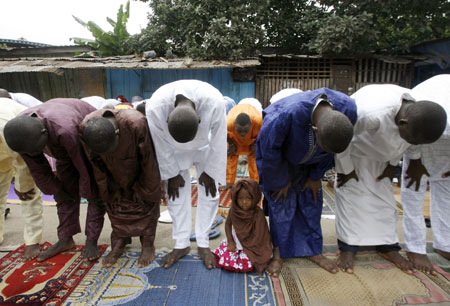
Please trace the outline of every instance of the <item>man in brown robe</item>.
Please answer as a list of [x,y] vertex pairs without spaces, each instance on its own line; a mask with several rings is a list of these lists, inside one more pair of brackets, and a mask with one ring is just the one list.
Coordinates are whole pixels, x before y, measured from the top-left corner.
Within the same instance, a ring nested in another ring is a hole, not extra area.
[[[41,261],[56,255],[75,246],[74,235],[81,232],[79,219],[80,209],[80,196],[89,200],[85,231],[86,235],[86,245],[83,256],[87,260],[96,260],[100,255],[97,245],[97,241],[99,237],[103,226],[105,210],[97,192],[97,187],[92,174],[92,168],[86,157],[79,138],[79,125],[85,116],[96,109],[82,100],[66,98],[57,98],[27,109],[20,113],[16,118],[9,120],[4,129],[5,140],[11,149],[19,153],[27,165],[36,184],[43,193],[53,195],[57,203],[57,210],[59,222],[58,229],[58,241],[51,247],[39,255],[37,259]],[[56,173],[54,173],[44,153],[56,159]]]
[[159,215],[161,194],[159,169],[146,117],[134,109],[110,110],[102,109],[87,115],[80,126],[80,135],[87,155],[93,166],[101,198],[106,202],[107,212],[112,225],[111,243],[113,250],[101,261],[105,267],[113,266],[125,249],[125,244],[130,242],[131,237],[139,235],[142,246],[142,251],[138,263],[138,267],[148,266],[154,259],[155,252],[154,243],[157,222]]

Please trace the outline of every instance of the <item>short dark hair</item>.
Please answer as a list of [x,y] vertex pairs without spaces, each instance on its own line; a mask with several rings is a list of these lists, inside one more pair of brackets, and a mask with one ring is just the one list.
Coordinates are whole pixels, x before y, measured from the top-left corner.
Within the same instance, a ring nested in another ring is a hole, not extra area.
[[353,137],[353,126],[351,122],[348,117],[341,113],[335,110],[331,110],[322,115],[317,124],[317,127],[319,131],[320,139],[322,144],[329,152],[336,153],[341,153],[347,148],[351,141]]
[[143,97],[139,96],[133,96],[132,98],[132,102],[138,102],[144,100]]
[[241,126],[251,125],[251,120],[250,116],[246,113],[241,113],[236,117],[235,122],[236,123]]
[[4,128],[4,134],[5,140],[8,145],[13,151],[20,152],[31,152],[36,150],[39,142],[42,136],[42,131],[46,128],[44,122],[40,118],[28,116],[19,116],[12,119],[7,122]]
[[194,109],[186,106],[179,106],[174,109],[169,115],[168,126],[169,132],[176,141],[180,143],[185,143],[193,140],[197,134],[198,126],[198,116]]
[[445,130],[447,123],[447,115],[445,109],[437,103],[425,100],[412,103],[406,111],[406,116],[408,121],[408,125],[412,135],[417,135],[426,143],[432,143],[439,139]]
[[8,91],[2,88],[0,88],[0,98],[11,98],[11,97]]
[[136,110],[137,110],[143,114],[145,115],[146,101],[143,101],[143,102],[137,105]]
[[93,151],[100,154],[108,151],[115,141],[116,133],[114,126],[109,120],[103,117],[94,117],[89,120],[86,124],[84,128],[83,135],[83,139],[86,145]]

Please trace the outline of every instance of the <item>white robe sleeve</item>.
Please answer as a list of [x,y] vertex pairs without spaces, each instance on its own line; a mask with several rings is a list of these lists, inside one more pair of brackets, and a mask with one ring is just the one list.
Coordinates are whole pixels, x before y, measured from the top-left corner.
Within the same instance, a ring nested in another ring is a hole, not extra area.
[[347,174],[351,173],[354,169],[354,166],[350,155],[351,149],[351,145],[349,145],[345,151],[339,154],[335,154],[335,167],[336,173],[340,173]]
[[226,180],[227,156],[227,124],[225,112],[225,105],[219,103],[213,113],[212,118],[210,134],[209,136],[210,148],[207,160],[204,166],[205,172],[210,176],[215,179],[216,182],[225,186]]
[[406,159],[413,160],[420,159],[421,157],[421,146],[423,145],[412,145],[405,151],[404,156]]
[[376,117],[367,116],[367,117],[362,116],[358,118],[354,128],[354,133],[352,141],[349,145],[344,152],[335,155],[335,168],[337,173],[350,174],[355,168],[351,157],[351,153],[354,141],[357,137],[361,137],[361,134],[366,133],[369,138],[371,134],[375,135],[380,127],[380,120]]
[[174,177],[178,175],[180,171],[178,165],[174,156],[174,150],[167,140],[169,136],[166,133],[162,126],[166,121],[161,118],[158,114],[156,110],[148,111],[146,113],[148,123],[155,149],[160,171],[161,179],[163,180],[167,180]]

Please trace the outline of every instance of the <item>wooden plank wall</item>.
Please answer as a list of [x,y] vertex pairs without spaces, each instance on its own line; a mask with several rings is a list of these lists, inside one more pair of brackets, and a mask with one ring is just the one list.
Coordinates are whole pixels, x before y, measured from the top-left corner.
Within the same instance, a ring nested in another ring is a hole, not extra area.
[[362,58],[355,60],[355,74],[356,78],[355,89],[357,90],[366,85],[371,84],[396,84],[407,88],[411,88],[414,67],[412,63],[395,63],[387,62],[372,58]]
[[70,69],[61,74],[45,72],[32,72],[4,73],[0,74],[0,87],[12,92],[18,92],[27,93],[42,101],[46,101],[53,98],[64,97],[79,98],[96,95],[106,97],[106,83],[104,74],[104,70],[98,69],[88,69],[82,70],[74,69]]
[[255,97],[261,102],[264,107],[268,106],[270,98],[276,93],[282,89],[287,88],[298,88],[304,91],[324,87],[330,87],[331,81],[330,70],[331,60],[322,58],[293,58],[276,57],[272,58],[267,58],[262,61],[262,65],[257,68],[257,72],[255,84]]
[[255,95],[265,108],[270,104],[269,100],[278,91],[285,88],[298,88],[304,91],[325,87],[335,89],[334,78],[332,71],[333,66],[340,65],[346,65],[352,68],[353,72],[349,79],[353,92],[368,84],[376,84],[387,83],[396,84],[404,87],[411,88],[414,67],[412,63],[391,63],[373,58],[352,58],[348,59],[332,58],[299,58],[271,57],[262,59],[262,64],[257,68],[257,72],[255,84]]

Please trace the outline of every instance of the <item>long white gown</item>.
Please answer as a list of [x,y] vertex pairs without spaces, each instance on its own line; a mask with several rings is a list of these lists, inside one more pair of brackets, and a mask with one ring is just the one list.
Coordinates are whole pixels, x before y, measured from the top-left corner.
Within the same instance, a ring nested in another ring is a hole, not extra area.
[[[443,251],[450,252],[450,177],[442,178],[442,174],[450,170],[450,124],[447,120],[447,126],[442,136],[435,142],[431,144],[415,146],[407,150],[404,156],[403,171],[403,182],[401,190],[402,205],[404,212],[403,221],[404,235],[406,247],[409,251],[420,254],[426,254],[426,227],[423,214],[424,199],[428,181],[430,188],[430,218],[433,237],[433,247]],[[418,94],[429,100],[439,104],[446,110],[448,118],[450,111],[450,74],[443,74],[431,78],[421,83],[412,89],[413,93]],[[415,191],[415,185],[409,188],[406,188],[408,181],[404,179],[405,172],[409,164],[409,159],[420,159],[429,173],[430,177],[422,176],[420,187],[418,192]]]
[[414,100],[410,90],[399,86],[387,85],[369,85],[362,88],[351,96],[355,101],[357,106],[358,118],[355,126],[353,139],[347,150],[336,156],[336,172],[348,174],[354,170],[359,178],[359,182],[353,179],[348,181],[343,187],[335,188],[336,206],[336,229],[338,239],[350,245],[378,245],[393,244],[398,242],[397,227],[397,218],[398,212],[391,182],[386,178],[378,182],[376,181],[388,164],[397,165],[403,154],[410,144],[401,138],[395,121],[395,117],[401,106],[403,98]]
[[[219,199],[218,184],[225,185],[227,156],[226,149],[226,137],[227,129],[225,105],[223,96],[219,91],[208,83],[196,80],[179,80],[165,85],[159,88],[146,103],[146,114],[155,148],[162,180],[166,181],[180,174],[185,182],[185,186],[180,188],[180,196],[174,200],[169,198],[168,208],[173,221],[173,237],[176,241],[175,249],[187,248],[190,244],[189,238],[192,224],[191,211],[191,192],[189,168],[193,165],[196,167],[197,179],[204,171],[215,180],[217,191],[215,197],[206,194],[205,189],[202,185],[198,184],[198,200],[195,230],[197,245],[201,247],[209,247],[209,231],[218,209]],[[178,143],[173,139],[168,130],[167,119],[174,106],[176,94],[182,94],[194,102],[196,110],[201,119],[196,136],[192,141],[185,143]]]

